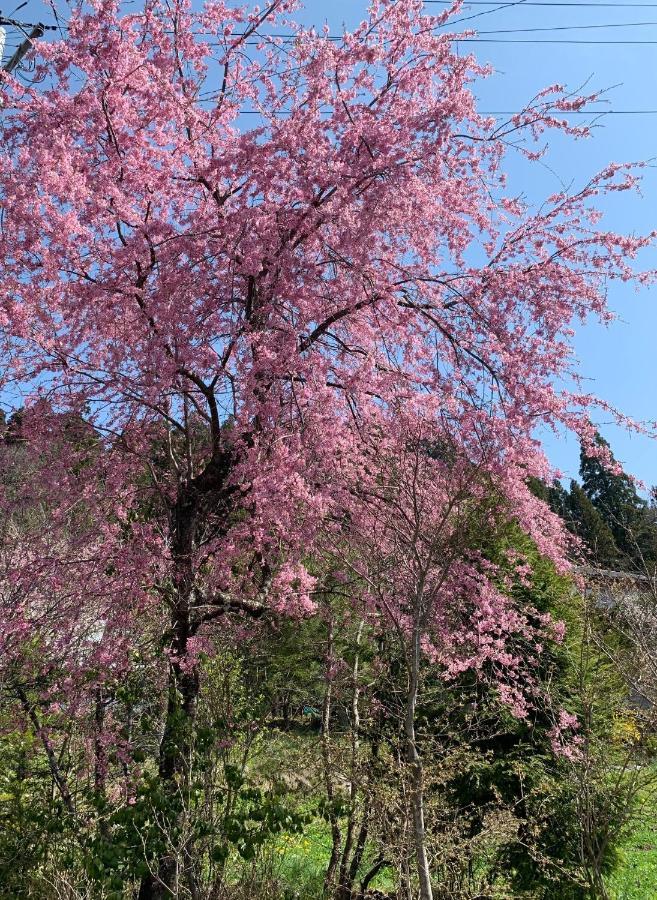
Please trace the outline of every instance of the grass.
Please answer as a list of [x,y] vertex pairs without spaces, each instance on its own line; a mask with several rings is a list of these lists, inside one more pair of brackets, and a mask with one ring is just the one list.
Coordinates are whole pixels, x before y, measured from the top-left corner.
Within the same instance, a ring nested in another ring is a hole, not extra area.
[[609,888],[615,900],[648,900],[657,896],[657,810],[653,810],[656,814],[638,825],[631,835],[623,849],[623,864],[609,879]]
[[650,900],[657,897],[657,793],[654,781],[641,795],[641,814],[621,850],[621,864],[608,879],[608,887],[613,900]]
[[281,878],[286,886],[286,898],[297,900],[316,900],[322,893],[324,876],[331,846],[329,829],[326,823],[318,820],[308,825],[300,835],[283,835],[278,844],[276,851],[280,858],[280,868]]
[[[286,885],[285,900],[316,900],[321,896],[324,878],[331,850],[331,840],[329,824],[321,820],[316,820],[306,827],[302,835],[283,835],[279,841],[276,850],[279,860],[281,881]],[[370,884],[370,889],[389,890],[394,889],[394,882],[384,868]],[[365,859],[361,868],[365,870],[371,865],[371,859]]]

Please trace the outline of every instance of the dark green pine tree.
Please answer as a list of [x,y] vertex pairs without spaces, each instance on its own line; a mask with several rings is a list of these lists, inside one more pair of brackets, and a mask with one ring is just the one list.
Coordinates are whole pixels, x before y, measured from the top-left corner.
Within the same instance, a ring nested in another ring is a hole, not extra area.
[[[646,501],[638,494],[633,482],[625,473],[613,474],[599,459],[587,455],[582,447],[580,455],[580,473],[584,492],[609,528],[619,552],[619,565],[642,569],[648,566],[653,567],[657,561],[657,517]],[[599,445],[609,449],[609,444],[598,434],[595,439]]]
[[561,517],[565,522],[568,518],[568,493],[558,480],[553,481],[550,485],[540,479],[532,477],[528,480],[528,485],[533,494],[546,503],[554,513]]
[[612,532],[581,486],[574,479],[570,485],[570,490],[566,497],[566,508],[564,518],[569,529],[582,540],[589,553],[592,562],[603,568],[613,568],[619,565],[621,557]]

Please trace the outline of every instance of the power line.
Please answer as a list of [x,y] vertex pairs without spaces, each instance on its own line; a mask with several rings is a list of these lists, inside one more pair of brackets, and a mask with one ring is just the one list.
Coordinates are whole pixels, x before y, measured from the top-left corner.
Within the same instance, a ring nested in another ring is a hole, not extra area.
[[609,29],[630,27],[653,26],[657,25],[657,21],[646,21],[642,22],[616,23],[593,24],[556,26],[548,26],[524,28],[485,30],[476,29],[477,34],[483,35],[500,34],[528,33],[533,32],[549,32],[600,29]]
[[[518,28],[505,28],[484,30],[474,29],[476,35],[497,35],[529,33],[546,33],[571,31],[626,28],[657,27],[657,20],[651,21],[612,23],[604,23]],[[608,40],[602,39],[580,40],[554,39],[550,43],[652,44],[656,41],[635,39],[620,39]],[[296,38],[296,34],[271,32],[254,35],[254,39],[247,42],[247,46],[255,46],[263,41],[272,40],[292,41]],[[657,4],[594,4],[533,2],[525,5],[584,6],[647,6],[657,9]],[[21,23],[25,28],[30,27],[47,30],[57,30],[57,26],[40,24],[32,26],[27,23]],[[342,35],[330,34],[321,36],[333,42],[342,41]],[[482,37],[452,38],[462,42],[484,41]],[[528,39],[524,42],[537,43],[549,42],[541,39]],[[519,2],[496,7],[502,9],[519,5]],[[448,28],[464,19],[445,23],[444,28]],[[18,24],[0,17],[0,26],[6,23]],[[232,37],[244,36],[243,32],[233,32]],[[447,2],[447,0],[425,0],[429,2]],[[490,43],[513,41],[485,40]],[[212,46],[225,46],[221,43],[212,43]],[[199,32],[196,37],[204,37],[203,33]]]
[[5,17],[0,14],[0,26],[13,26],[25,31],[40,27],[43,31],[52,30],[57,30],[57,26],[53,25],[45,25],[42,23],[28,23]]
[[457,24],[457,23],[470,21],[487,15],[491,15],[503,9],[507,9],[511,7],[515,7],[526,4],[526,0],[512,0],[512,2],[507,2],[488,10],[465,16],[453,20],[450,24]]
[[657,45],[657,40],[616,40],[594,39],[589,40],[583,39],[567,39],[563,38],[549,39],[524,39],[520,38],[516,39],[496,38],[476,38],[452,38],[454,43],[480,43],[503,44],[566,44],[589,45],[614,45],[618,46],[639,45]]
[[[647,109],[643,110],[588,110],[590,111],[580,110],[563,111],[557,110],[548,110],[547,114],[555,117],[576,115],[589,116],[631,115],[657,115],[657,109]],[[478,114],[483,116],[490,115],[507,115],[511,116],[521,114],[517,111],[482,111]]]
[[[538,32],[554,32],[580,30],[627,28],[657,26],[657,20],[651,21],[615,23],[603,23],[557,26],[540,26],[524,28],[503,28],[491,30],[483,30],[476,28],[470,29],[479,35],[508,34]],[[280,39],[291,40],[297,37],[292,33],[263,32],[255,36],[264,39]],[[329,34],[322,37],[331,41],[340,41],[343,36],[336,34]],[[244,36],[244,32],[234,32],[233,36],[237,37]],[[448,22],[444,27],[450,27],[456,22]],[[203,32],[198,32],[199,36],[203,36]]]
[[[555,117],[580,116],[587,116],[591,118],[599,116],[626,116],[657,115],[657,109],[619,110],[568,110],[564,111],[556,109],[539,110],[525,109],[527,110],[477,110],[479,116],[512,116],[533,113]],[[254,115],[261,116],[265,114],[258,110],[241,110],[237,115]],[[279,111],[272,114],[276,117],[283,117],[292,114],[288,111]],[[215,102],[211,97],[199,102]]]
[[[578,25],[544,26],[521,28],[505,28],[484,30],[474,29],[474,36],[451,39],[455,42],[517,43],[559,43],[651,45],[656,44],[657,40],[632,39],[628,38],[612,39],[597,38],[593,39],[529,39],[505,40],[497,38],[479,37],[493,35],[508,35],[536,33],[557,33],[573,31],[628,28],[657,27],[657,21],[643,21],[639,22],[611,23],[599,23]],[[246,46],[256,46],[270,40],[293,41],[297,35],[290,33],[282,33],[273,32],[254,35],[252,39],[246,42]],[[342,35],[329,34],[322,37],[333,42],[342,41]],[[459,19],[452,22],[445,23],[443,27],[448,28],[463,20]],[[233,37],[245,36],[240,32],[234,32]],[[212,46],[224,46],[219,43],[213,43]],[[498,6],[495,11],[502,8]]]
[[[452,38],[455,43],[490,43],[509,44],[513,43],[536,44],[618,45],[637,46],[657,46],[657,40],[636,39],[522,38],[474,37]],[[657,26],[657,21],[643,21],[622,23],[597,23],[593,24],[485,30],[477,30],[476,35],[508,35],[531,33],[551,33],[582,30],[651,27]],[[558,2],[558,0],[527,0],[499,5],[490,0],[471,0],[470,5],[494,5],[496,11],[521,5],[534,6],[576,7],[657,8],[657,3],[630,3]],[[20,47],[22,58],[34,39],[41,37],[46,30],[53,31],[57,30],[57,26],[53,25],[22,23],[0,16],[0,25],[10,25],[31,30]],[[250,46],[256,46],[263,41],[272,40],[294,41],[296,35],[289,33],[271,33],[259,35],[253,40],[246,42]],[[426,3],[439,3],[447,6],[448,0],[425,0]],[[341,35],[329,35],[325,38],[332,41],[341,41]],[[447,28],[465,19],[444,23]],[[234,37],[241,36],[239,32],[235,32]],[[212,46],[224,46],[217,43]]]
[[[611,2],[569,2],[559,2],[559,0],[523,0],[522,5],[527,6],[552,7],[567,7],[578,8],[582,7],[619,8],[657,8],[657,3],[633,3]],[[510,2],[500,6],[499,1],[491,0],[468,0],[463,6],[497,6],[501,9],[513,7],[520,4]],[[425,5],[436,4],[447,6],[451,6],[452,0],[424,0]]]
[[[541,45],[542,44],[581,45],[652,46],[657,45],[657,40],[627,39],[576,39],[556,38],[552,39],[524,38],[502,38],[456,37],[450,36],[450,40],[454,43],[521,44]],[[261,40],[245,42],[245,46],[261,46],[266,39],[273,39],[274,35],[263,35]],[[225,44],[213,43],[209,46],[224,47]],[[515,33],[513,32],[487,32],[491,33]],[[333,38],[334,41],[340,38]]]

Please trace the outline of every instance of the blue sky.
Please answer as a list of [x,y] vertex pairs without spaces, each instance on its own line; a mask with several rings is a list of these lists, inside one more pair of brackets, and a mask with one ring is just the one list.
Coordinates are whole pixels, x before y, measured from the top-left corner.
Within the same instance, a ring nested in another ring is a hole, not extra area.
[[[588,89],[608,89],[606,110],[657,110],[657,5],[607,7],[602,3],[586,6],[529,6],[517,2],[500,8],[465,4],[460,16],[478,16],[459,26],[478,28],[481,41],[462,46],[493,66],[496,74],[475,86],[482,110],[517,110],[544,86],[560,81],[573,89],[588,81]],[[555,139],[541,165],[529,167],[513,156],[507,161],[511,191],[523,191],[535,203],[565,183],[581,184],[610,161],[655,160],[655,166],[646,170],[641,197],[622,193],[606,204],[603,227],[622,232],[647,232],[657,227],[657,115],[603,115],[589,140],[577,142]],[[611,286],[610,304],[619,319],[606,328],[594,323],[577,330],[575,346],[589,390],[638,420],[657,420],[657,285],[636,292],[633,288]],[[657,483],[657,440],[627,433],[600,418],[601,430],[628,471],[650,484]],[[326,21],[335,32],[344,24],[350,27],[363,17],[367,0],[309,0],[301,16],[304,22],[320,26]],[[573,439],[545,438],[549,458],[568,478],[578,473],[578,445]],[[50,6],[40,0],[31,0],[15,15],[26,21],[54,22]],[[655,41],[655,45],[636,43],[489,43],[489,41],[541,41]],[[573,29],[541,32],[482,34],[487,31],[544,28]],[[644,255],[642,265],[657,268],[657,249]],[[578,28],[572,26],[617,25],[625,23],[649,23],[630,27]],[[11,15],[11,7],[4,7],[4,14]]]

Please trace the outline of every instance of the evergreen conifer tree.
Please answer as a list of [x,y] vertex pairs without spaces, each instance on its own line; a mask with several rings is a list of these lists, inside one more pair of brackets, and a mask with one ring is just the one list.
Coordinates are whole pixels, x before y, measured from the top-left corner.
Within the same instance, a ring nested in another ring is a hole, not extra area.
[[[630,477],[624,473],[616,474],[597,457],[589,456],[582,447],[580,454],[580,473],[583,491],[608,527],[619,551],[622,565],[643,568],[654,565],[657,560],[657,530],[655,518],[646,501],[638,493]],[[599,433],[595,438],[599,446],[609,449],[609,445]]]
[[596,565],[606,568],[613,568],[618,565],[620,554],[612,532],[610,528],[580,485],[573,479],[570,485],[570,490],[566,496],[566,512],[565,516],[567,527],[583,541]]

